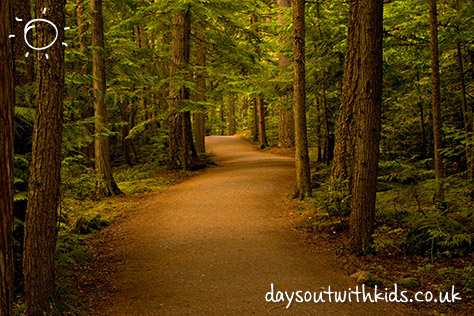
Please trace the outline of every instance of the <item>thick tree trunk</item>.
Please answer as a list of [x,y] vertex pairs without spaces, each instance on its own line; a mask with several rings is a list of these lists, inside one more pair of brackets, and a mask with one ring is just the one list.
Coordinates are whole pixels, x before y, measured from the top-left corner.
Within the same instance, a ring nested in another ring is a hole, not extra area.
[[[174,169],[178,168],[182,168],[186,170],[195,165],[197,156],[194,147],[191,122],[189,112],[180,113],[184,106],[183,101],[189,99],[189,91],[183,86],[179,86],[175,85],[170,91],[170,105],[169,128],[169,166]],[[189,63],[190,55],[191,12],[189,8],[184,12],[176,12],[173,16],[172,43],[171,46],[172,64],[170,70],[171,77],[184,73],[186,67]]]
[[[372,237],[374,226],[379,148],[382,94],[382,38],[383,0],[370,0],[363,2],[351,2],[350,7],[351,14],[356,14],[350,27],[357,27],[358,31],[351,33],[357,37],[348,41],[349,49],[356,50],[356,55],[359,62],[354,69],[357,74],[356,87],[353,91],[357,105],[356,112],[357,119],[355,133],[355,161],[354,165],[350,224],[352,249],[359,253],[369,253],[372,248]],[[352,46],[355,42],[358,46]]]
[[[64,52],[61,44],[64,40],[64,22],[65,16],[64,1],[54,0],[39,0],[37,4],[37,16],[43,16],[43,8],[47,8],[47,18],[58,27],[58,39],[55,45],[47,50],[48,58],[44,52],[37,53],[37,75],[36,79],[37,93],[36,101],[37,105],[34,125],[32,154],[28,185],[28,202],[24,230],[24,242],[23,265],[25,292],[26,314],[30,316],[42,316],[49,313],[55,292],[54,273],[54,263],[57,232],[57,215],[59,199],[62,129],[63,114],[64,64]],[[36,28],[38,47],[44,47],[53,41],[55,34],[50,32],[48,28],[38,24]]]
[[235,105],[234,96],[230,94],[228,97],[228,115],[227,119],[228,121],[229,135],[233,135],[236,133],[235,124],[235,117],[234,119],[235,113]]
[[352,175],[354,159],[354,147],[355,141],[354,137],[355,125],[356,120],[354,111],[358,101],[356,93],[358,87],[358,69],[356,69],[360,62],[358,47],[360,38],[359,21],[357,21],[359,5],[351,2],[349,16],[347,41],[343,81],[342,85],[341,102],[337,126],[334,153],[334,158],[331,179],[331,190],[340,192],[350,195],[352,186]]
[[[290,91],[286,92],[286,90],[284,87],[284,94],[281,98],[282,105],[280,105],[279,110],[279,130],[278,147],[287,148],[293,147],[295,142],[295,135],[294,116],[292,108],[288,109],[285,105],[287,100],[292,97]],[[291,65],[291,62],[282,52],[279,56],[279,65],[281,74],[288,71]],[[277,0],[278,8],[289,8],[290,4],[289,0]],[[278,23],[281,25],[286,27],[288,23],[285,20],[283,12],[279,12],[278,17]],[[279,44],[284,47],[285,43],[283,42]]]
[[187,111],[183,113],[183,125],[184,129],[183,131],[183,135],[186,145],[186,151],[184,152],[186,165],[182,168],[185,170],[191,170],[196,168],[198,161],[198,157],[196,149],[194,143],[193,138],[191,118],[191,112]]
[[92,45],[94,48],[92,54],[93,63],[92,63],[94,82],[93,80],[94,98],[95,132],[97,135],[95,139],[95,165],[97,176],[96,197],[112,196],[122,194],[114,180],[110,162],[109,145],[108,136],[103,135],[107,132],[107,108],[105,102],[106,85],[105,68],[104,36],[103,21],[102,0],[91,0],[90,3],[92,15]]
[[296,180],[297,188],[296,195],[301,199],[311,196],[310,168],[309,161],[307,137],[305,90],[305,0],[295,0],[293,3],[293,93],[294,107],[295,129],[295,140],[296,152],[295,156],[296,166]]
[[[169,140],[169,155],[168,168],[173,169],[178,169],[182,168],[182,163],[183,165],[181,154],[182,143],[183,137],[182,138],[183,133],[182,124],[182,115],[175,113],[170,115],[168,120]],[[174,103],[171,100],[170,103]]]
[[[205,92],[206,94],[206,85],[205,70],[203,69],[206,65],[206,44],[204,36],[204,29],[201,25],[197,25],[196,52],[196,65],[201,68],[197,70],[195,78],[196,85],[197,91],[196,97],[196,101],[201,102],[206,102]],[[203,112],[194,113],[194,122],[193,126],[194,130],[194,137],[196,149],[197,153],[205,153],[205,118],[204,107],[200,105],[199,109]]]
[[431,54],[431,67],[432,89],[432,103],[433,123],[434,145],[435,168],[436,180],[436,199],[441,202],[444,202],[443,180],[444,176],[443,164],[441,152],[442,146],[441,118],[440,103],[440,84],[439,61],[438,41],[437,8],[437,0],[430,0],[430,32]]
[[8,0],[0,2],[0,59],[2,62],[2,67],[0,67],[0,315],[5,316],[9,316],[13,315],[12,307],[13,305],[13,246],[12,242],[13,222],[13,128],[14,102],[14,88],[13,59],[11,41],[8,35],[12,34],[11,24],[11,2]]
[[268,144],[266,135],[265,114],[264,97],[259,97],[257,98],[258,106],[258,117],[259,145],[261,149],[267,148]]
[[[295,143],[294,115],[292,111],[288,111],[285,106],[281,105],[279,108],[279,130],[278,147],[283,148],[289,148],[294,147]],[[288,96],[282,98],[282,102],[285,103],[285,100],[288,99]]]

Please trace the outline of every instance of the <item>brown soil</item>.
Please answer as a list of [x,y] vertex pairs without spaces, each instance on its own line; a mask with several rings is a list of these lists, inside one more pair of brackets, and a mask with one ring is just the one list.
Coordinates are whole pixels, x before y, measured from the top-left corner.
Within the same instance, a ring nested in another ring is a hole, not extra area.
[[269,303],[264,300],[272,282],[276,290],[321,292],[331,286],[331,290],[354,289],[356,284],[341,267],[337,258],[326,250],[304,242],[306,233],[295,229],[293,209],[297,206],[289,197],[294,189],[294,163],[292,159],[255,150],[239,136],[207,138],[208,150],[215,153],[214,159],[218,165],[174,186],[147,197],[121,221],[104,230],[95,243],[97,264],[88,278],[97,278],[89,289],[94,307],[89,311],[90,315],[128,316],[135,315],[178,316],[190,315],[194,316],[301,315],[422,315],[410,305],[378,303],[293,303],[288,310],[283,303]]

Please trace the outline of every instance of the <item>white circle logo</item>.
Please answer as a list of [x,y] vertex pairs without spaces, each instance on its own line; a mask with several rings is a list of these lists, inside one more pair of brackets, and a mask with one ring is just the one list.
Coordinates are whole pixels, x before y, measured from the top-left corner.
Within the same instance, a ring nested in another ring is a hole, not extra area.
[[[24,30],[24,38],[25,42],[31,49],[41,51],[39,50],[44,50],[52,46],[56,41],[58,37],[58,30],[55,24],[48,20],[44,19],[35,19],[30,21],[25,25]],[[51,25],[54,29],[56,34],[54,40],[48,45],[44,47],[38,48],[33,46],[28,42],[27,35],[30,30],[36,27],[34,26],[36,25],[30,25],[36,22],[44,22]]]
[[[34,19],[29,21],[25,26],[23,30],[24,34],[23,38],[27,46],[33,50],[38,51],[46,50],[47,49],[54,45],[58,38],[59,33],[57,27],[54,23],[49,20],[43,18]],[[27,36],[28,32],[34,28],[36,22],[41,22],[49,24],[53,27],[55,32],[55,36],[51,43],[46,46],[42,47],[36,47],[31,44],[28,40]],[[15,16],[15,20],[18,22],[22,22],[23,20]],[[45,16],[47,10],[45,7],[42,12]],[[13,34],[9,35],[10,38],[14,38],[17,36]],[[66,47],[69,46],[64,42],[61,44]],[[45,55],[46,59],[50,59],[47,53]],[[25,57],[28,57],[29,53],[28,51],[25,55]],[[69,30],[69,27],[65,27],[64,30]]]

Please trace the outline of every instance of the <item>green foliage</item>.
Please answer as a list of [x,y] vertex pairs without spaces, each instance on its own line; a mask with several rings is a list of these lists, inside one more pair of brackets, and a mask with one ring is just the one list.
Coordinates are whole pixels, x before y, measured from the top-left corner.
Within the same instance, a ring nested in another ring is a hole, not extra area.
[[411,222],[411,227],[407,237],[407,250],[425,256],[441,256],[445,257],[462,256],[468,255],[473,250],[472,243],[473,234],[469,232],[466,228],[457,221],[447,216],[445,212],[439,212],[435,209],[427,213],[426,217],[416,217]]
[[350,196],[338,190],[331,190],[329,181],[323,184],[314,192],[313,190],[313,198],[309,199],[310,202],[313,208],[313,212],[309,217],[308,223],[323,230],[329,229],[332,230],[345,230],[348,226],[348,217],[350,213]]
[[467,294],[465,298],[467,301],[474,299],[474,266],[470,265],[462,268],[449,267],[443,268],[438,270],[438,274],[442,277],[443,281],[442,288],[445,290],[449,290],[453,284],[462,289]]
[[85,160],[83,155],[78,155],[74,157],[68,157],[63,160],[61,169],[62,183],[61,189],[65,197],[71,197],[79,200],[83,200],[91,198],[94,196],[95,192],[96,179],[95,174],[92,169],[83,163],[80,162]]
[[165,167],[155,163],[147,163],[143,165],[137,165],[130,168],[123,168],[116,174],[115,178],[123,192],[127,194],[141,194],[151,192],[169,185],[169,180],[164,177],[159,173]]
[[106,219],[102,218],[100,214],[97,214],[97,215],[91,218],[85,217],[80,217],[75,223],[73,227],[72,233],[82,235],[84,235],[92,233],[98,230],[103,227],[110,225],[110,221]]
[[[451,179],[445,183],[446,191],[446,204],[434,205],[433,199],[435,187],[433,179],[423,180],[418,176],[417,182],[410,184],[393,183],[391,190],[377,193],[377,215],[378,221],[385,224],[380,229],[390,232],[399,232],[394,235],[400,249],[432,258],[443,257],[456,257],[469,255],[474,249],[472,242],[474,227],[472,205],[470,197],[469,183],[456,177]],[[387,234],[378,232],[375,237],[375,243],[386,243],[390,238]],[[414,169],[414,175],[418,174]],[[395,173],[400,174],[399,170]]]
[[399,252],[399,249],[402,248],[405,241],[405,237],[404,232],[402,228],[395,228],[385,225],[378,227],[373,235],[375,251],[378,253],[388,253],[393,254]]
[[379,172],[378,181],[387,183],[412,184],[417,183],[424,180],[433,179],[435,175],[433,170],[427,170],[425,166],[432,162],[432,159],[426,159],[424,160],[416,161],[416,163],[410,163],[402,161],[397,160],[389,161],[382,161],[379,165]]

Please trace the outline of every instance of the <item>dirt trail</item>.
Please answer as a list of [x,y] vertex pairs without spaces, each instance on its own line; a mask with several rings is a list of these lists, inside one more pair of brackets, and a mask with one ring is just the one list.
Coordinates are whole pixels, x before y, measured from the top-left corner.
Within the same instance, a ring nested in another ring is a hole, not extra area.
[[122,237],[110,242],[110,248],[119,249],[124,259],[120,271],[113,274],[113,287],[107,297],[100,298],[97,314],[115,316],[143,315],[164,316],[191,316],[302,315],[415,315],[399,305],[364,303],[316,303],[293,304],[288,310],[280,303],[268,303],[264,300],[272,282],[277,290],[298,291],[322,291],[330,285],[332,289],[348,289],[356,285],[344,272],[336,270],[337,266],[329,256],[320,254],[301,241],[301,234],[292,230],[289,218],[291,202],[288,198],[294,187],[294,164],[292,159],[259,152],[254,149],[239,137],[207,137],[207,149],[217,154],[214,158],[218,166],[146,199],[128,219],[112,228]]

